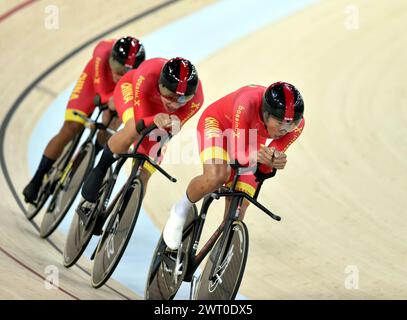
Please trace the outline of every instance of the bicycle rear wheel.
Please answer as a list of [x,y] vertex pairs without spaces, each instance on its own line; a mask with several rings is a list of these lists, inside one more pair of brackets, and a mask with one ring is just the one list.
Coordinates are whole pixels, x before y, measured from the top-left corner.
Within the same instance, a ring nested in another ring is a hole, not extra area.
[[[89,224],[87,228],[83,221],[75,211],[73,219],[71,223],[67,238],[65,244],[63,255],[63,263],[65,267],[70,267],[76,263],[83,253],[92,237],[94,228],[96,224],[99,212],[93,212]],[[104,179],[104,181],[99,191],[101,195],[98,201],[97,206],[95,210],[100,211],[103,206],[105,198],[108,181],[112,173],[111,169],[109,169]]]
[[106,228],[103,233],[101,240],[98,245],[95,255],[92,272],[91,283],[94,288],[98,288],[105,284],[112,274],[120,261],[123,254],[132,235],[141,208],[143,189],[143,184],[141,180],[136,179],[132,187],[127,190],[127,194],[123,194],[121,198],[117,202],[113,210]]
[[[248,229],[242,221],[234,221],[227,231],[227,235],[221,248],[221,236],[212,250],[198,283],[195,295],[195,300],[233,300],[237,293],[242,280],[247,259],[248,249]],[[216,265],[212,274],[213,265]],[[216,254],[220,249],[220,255]],[[214,260],[218,257],[217,261]]]
[[182,269],[180,274],[175,277],[173,273],[174,271],[171,267],[166,264],[166,259],[168,259],[166,251],[167,247],[161,235],[156,248],[153,254],[152,261],[150,265],[145,291],[145,300],[172,300],[179,289],[184,278],[187,268],[189,254],[192,248],[192,240],[194,232],[194,222],[197,217],[197,207],[194,205],[188,214],[184,229],[182,242],[180,264],[182,264]]
[[93,150],[94,148],[91,142],[90,142],[83,146],[80,152],[73,161],[68,164],[54,192],[50,203],[43,217],[40,229],[40,236],[44,238],[48,237],[59,225],[71,207],[77,195],[86,176],[92,168],[94,160],[94,154]]

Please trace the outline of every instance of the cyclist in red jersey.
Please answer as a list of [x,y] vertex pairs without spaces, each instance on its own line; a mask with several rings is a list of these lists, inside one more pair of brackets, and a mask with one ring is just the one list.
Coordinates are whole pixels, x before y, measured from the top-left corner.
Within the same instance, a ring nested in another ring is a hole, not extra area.
[[[203,165],[203,173],[191,180],[183,198],[171,208],[170,215],[163,232],[163,238],[169,248],[173,250],[177,249],[181,243],[182,229],[189,210],[194,204],[208,194],[215,191],[223,185],[231,186],[234,173],[229,164],[238,162],[242,167],[259,163],[261,172],[267,173],[274,169],[284,169],[287,162],[286,150],[300,135],[304,126],[304,120],[303,116],[304,104],[300,93],[293,85],[283,82],[277,82],[268,87],[254,85],[243,87],[208,106],[201,116],[198,125],[198,139],[201,161]],[[241,176],[237,184],[237,189],[253,196],[257,185],[254,175],[250,173]],[[249,202],[245,200],[241,208],[241,218],[243,218]],[[226,198],[225,215],[231,200]],[[272,138],[272,142],[267,143]]]
[[[74,115],[73,111],[86,116],[90,116],[93,112],[95,107],[94,102],[95,95],[100,95],[102,104],[108,104],[110,108],[103,113],[103,123],[106,124],[110,121],[111,113],[115,109],[112,97],[115,86],[122,76],[128,71],[139,66],[145,59],[145,51],[144,47],[139,40],[133,37],[128,36],[115,40],[103,40],[98,43],[93,52],[93,56],[86,66],[78,80],[71,94],[66,110],[64,123],[59,133],[50,140],[45,150],[39,165],[32,179],[22,192],[27,203],[34,203],[37,197],[44,176],[49,170],[61,154],[65,146],[78,134],[83,130],[84,124],[84,120],[78,116]],[[102,149],[108,137],[105,132],[99,131],[96,144],[96,154]],[[116,129],[120,126],[120,121],[112,121],[110,127]]]
[[[199,110],[203,102],[203,96],[202,85],[194,65],[188,60],[179,57],[168,60],[161,58],[148,59],[137,69],[126,74],[117,84],[114,94],[114,100],[117,111],[124,124],[124,128],[111,137],[105,147],[99,162],[86,179],[81,193],[84,201],[76,208],[86,214],[92,210],[97,200],[98,192],[108,168],[116,161],[114,154],[125,153],[132,144],[139,139],[140,129],[155,124],[162,130],[171,130],[171,128],[179,128]],[[156,141],[144,140],[138,151],[152,157],[155,149]],[[154,170],[146,163],[143,168],[140,177],[144,185],[144,194],[149,179]],[[172,135],[178,133],[172,131]]]

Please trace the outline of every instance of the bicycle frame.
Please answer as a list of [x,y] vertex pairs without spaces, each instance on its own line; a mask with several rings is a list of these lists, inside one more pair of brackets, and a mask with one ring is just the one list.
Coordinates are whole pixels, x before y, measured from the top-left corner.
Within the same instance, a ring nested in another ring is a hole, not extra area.
[[84,116],[80,114],[74,110],[73,114],[82,118],[85,122],[84,126],[90,129],[91,130],[85,142],[85,143],[90,142],[91,142],[95,135],[98,130],[105,130],[110,133],[113,134],[116,132],[108,127],[113,119],[113,117],[111,117],[111,118],[107,125],[105,125],[102,123],[97,121],[104,110],[107,110],[107,107],[102,105],[103,106],[99,106],[98,105],[99,109],[97,116],[93,121],[91,118]]
[[[253,170],[250,168],[237,168],[235,176],[231,187],[224,192],[216,191],[205,197],[201,209],[199,216],[185,229],[183,241],[188,234],[191,227],[195,226],[192,240],[193,246],[189,253],[187,269],[185,274],[184,281],[189,282],[191,281],[196,270],[207,255],[211,250],[222,233],[221,243],[221,247],[227,236],[226,232],[225,232],[234,221],[239,219],[240,209],[244,198],[275,220],[280,221],[281,218],[270,211],[258,202],[257,198],[264,180],[274,176],[277,170],[275,170],[270,174],[262,174],[257,171],[255,173],[258,183],[254,196],[252,197],[243,192],[236,191],[236,186],[239,178],[242,173]],[[222,197],[230,197],[232,198],[227,215],[209,239],[197,254],[197,251],[199,242],[202,234],[207,212],[212,202],[221,198]],[[221,253],[222,252],[218,251],[215,260],[216,261]],[[211,275],[216,267],[216,266],[212,265]]]
[[[118,154],[119,159],[116,165],[112,175],[108,183],[108,189],[103,206],[101,211],[103,216],[106,218],[109,214],[122,194],[127,194],[127,191],[135,184],[135,180],[139,178],[141,169],[143,166],[144,162],[147,162],[165,176],[172,182],[176,182],[177,180],[171,176],[156,163],[156,161],[160,154],[161,150],[165,143],[171,139],[171,134],[168,134],[166,138],[160,141],[160,146],[158,150],[157,155],[155,159],[151,159],[147,156],[143,154],[137,153],[138,149],[145,137],[154,130],[157,129],[157,125],[153,125],[143,131],[141,136],[133,152],[131,153]],[[113,200],[110,205],[108,205],[116,182],[120,171],[125,162],[128,158],[137,159],[137,164],[133,165],[130,175],[126,182]]]
[[[111,133],[115,131],[108,128],[113,118],[113,116],[110,120],[106,127],[103,123],[97,122],[99,118],[103,111],[107,109],[107,106],[102,105],[98,105],[99,111],[94,121],[88,117],[84,116],[80,114],[74,110],[73,114],[82,118],[85,122],[85,126],[91,130],[88,136],[82,145],[80,150],[82,150],[84,146],[88,143],[92,141],[98,130],[105,130]],[[65,161],[64,168],[65,168],[61,177],[60,182],[64,183],[68,173],[74,163],[77,156],[73,157],[72,156],[78,145],[81,137],[79,137],[75,143],[75,145],[72,149],[69,155]],[[82,136],[83,132],[82,132],[80,136]]]

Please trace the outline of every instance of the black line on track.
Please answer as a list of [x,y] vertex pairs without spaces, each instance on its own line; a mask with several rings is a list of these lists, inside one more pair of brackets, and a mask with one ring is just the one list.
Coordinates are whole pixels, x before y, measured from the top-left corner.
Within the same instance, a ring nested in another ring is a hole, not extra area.
[[[47,69],[42,73],[22,91],[10,108],[2,122],[0,129],[0,165],[9,188],[18,205],[23,212],[25,212],[25,208],[15,188],[10,176],[5,159],[4,151],[5,137],[7,128],[14,114],[22,103],[36,86],[50,74],[63,64],[94,42],[123,27],[167,7],[181,0],[169,0],[140,14],[130,18],[92,38],[70,52]],[[106,284],[106,286],[125,299],[132,300],[130,298]],[[52,240],[46,239],[58,252],[62,254],[62,250],[56,246]],[[82,267],[78,265],[75,265],[81,270],[90,276],[90,273]],[[30,221],[36,230],[39,231],[39,227],[34,221]]]

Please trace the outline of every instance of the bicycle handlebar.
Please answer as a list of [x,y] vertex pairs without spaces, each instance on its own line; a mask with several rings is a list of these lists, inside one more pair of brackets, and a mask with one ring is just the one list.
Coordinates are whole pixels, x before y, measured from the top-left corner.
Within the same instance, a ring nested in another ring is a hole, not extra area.
[[73,110],[73,114],[76,116],[80,117],[81,118],[88,123],[90,123],[95,124],[96,122],[90,118],[79,113],[75,110]]
[[277,172],[277,169],[273,168],[272,172],[268,173],[262,173],[259,168],[259,165],[258,165],[255,173],[254,174],[259,180],[263,181],[267,179],[271,178],[275,176]]
[[[117,156],[123,158],[127,158],[142,159],[148,162],[168,179],[172,182],[177,182],[177,179],[173,177],[169,174],[159,165],[155,161],[151,159],[147,156],[143,154],[137,153],[137,151],[144,138],[153,131],[157,129],[158,129],[157,125],[153,124],[146,128],[142,128],[141,132],[139,133],[141,134],[140,138],[135,147],[133,153],[127,153],[117,154]],[[171,140],[172,136],[169,132],[167,136],[167,137],[161,141],[160,142],[160,147],[157,153],[157,156],[159,156],[161,152],[162,147],[166,141]]]
[[151,159],[147,156],[143,154],[135,153],[126,153],[122,154],[117,154],[118,157],[123,158],[143,159],[148,162],[161,173],[168,179],[172,182],[177,182],[177,179],[173,177],[169,174],[163,169],[162,169],[160,165],[158,165],[155,161]]
[[235,164],[231,164],[231,167],[236,170],[237,170],[237,175],[241,175],[250,172],[260,181],[263,181],[267,179],[271,178],[275,176],[278,170],[274,168],[272,172],[268,173],[262,173],[259,168],[261,164],[262,163],[256,163],[258,164],[254,167],[255,166],[249,167],[243,167],[239,163]]
[[239,196],[243,197],[269,216],[273,219],[277,221],[281,221],[281,217],[273,213],[261,204],[256,200],[247,194],[243,192],[237,192],[233,191],[235,192],[215,192],[210,195],[215,199],[219,199],[220,197],[224,197]]
[[104,105],[99,105],[97,106],[101,112],[109,109],[108,105],[106,104]]
[[146,136],[152,132],[154,130],[158,128],[155,124],[152,125],[146,128],[144,126],[140,132],[140,136],[141,135],[139,140],[134,149],[136,153],[140,145]]
[[116,133],[116,131],[112,129],[107,127],[102,123],[96,121],[90,118],[79,113],[75,110],[73,110],[73,114],[76,116],[80,117],[82,119],[87,123],[93,125],[95,125],[96,128],[100,130],[104,130],[108,132],[108,133],[112,135]]

